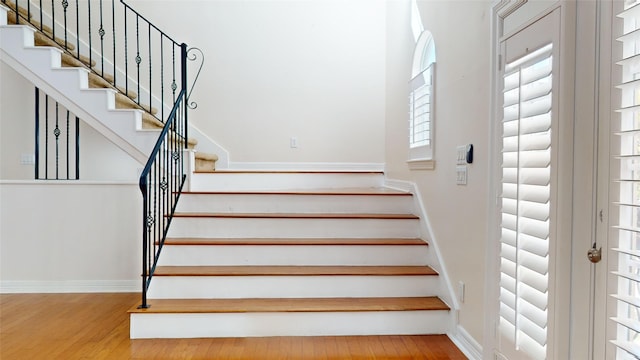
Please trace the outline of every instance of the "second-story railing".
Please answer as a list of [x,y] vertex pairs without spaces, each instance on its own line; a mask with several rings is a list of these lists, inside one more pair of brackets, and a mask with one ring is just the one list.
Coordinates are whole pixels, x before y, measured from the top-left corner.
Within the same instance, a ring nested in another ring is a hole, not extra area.
[[[93,74],[102,78],[112,87],[133,100],[143,109],[149,110],[154,109],[153,113],[158,120],[164,122],[176,101],[178,94],[186,85],[181,83],[181,74],[186,58],[181,57],[181,43],[174,40],[147,19],[121,0],[0,0],[6,6],[13,10],[8,19],[10,23],[28,24],[40,31],[36,39],[36,44],[42,44],[42,38],[48,38],[50,44],[57,46],[78,63],[84,64]],[[63,64],[67,61],[63,55]]]
[[135,101],[149,116],[154,115],[164,126],[140,177],[139,184],[143,199],[142,270],[142,308],[148,307],[147,292],[183,186],[186,179],[186,151],[188,140],[188,108],[195,108],[196,104],[188,100],[191,89],[187,90],[187,62],[197,60],[197,54],[189,54],[186,44],[177,42],[121,0],[0,0],[4,5],[15,11],[10,14],[9,23],[29,25],[37,29],[36,45],[56,46],[63,50],[63,66],[70,57],[72,66],[83,65],[91,71],[89,82],[95,78]]
[[35,180],[80,180],[80,121],[78,117],[62,106],[54,99],[36,87],[35,92],[35,134],[34,141],[35,149],[33,162],[35,170]]

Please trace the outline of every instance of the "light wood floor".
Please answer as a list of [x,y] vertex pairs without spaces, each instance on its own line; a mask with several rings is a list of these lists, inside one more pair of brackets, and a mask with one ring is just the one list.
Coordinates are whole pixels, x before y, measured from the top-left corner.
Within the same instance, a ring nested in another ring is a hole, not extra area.
[[113,294],[0,294],[0,359],[35,359],[236,359],[396,359],[467,359],[446,336],[370,336],[348,337],[285,337],[263,338],[197,339],[129,340],[129,322],[127,310],[139,300],[139,294]]

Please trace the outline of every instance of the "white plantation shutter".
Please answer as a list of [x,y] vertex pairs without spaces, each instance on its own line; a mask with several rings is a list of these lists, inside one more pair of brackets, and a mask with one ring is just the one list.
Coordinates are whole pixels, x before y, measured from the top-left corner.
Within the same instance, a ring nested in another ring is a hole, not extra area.
[[613,189],[619,190],[612,193],[615,198],[613,220],[615,225],[611,241],[610,262],[613,268],[612,274],[616,282],[615,291],[611,298],[615,312],[610,319],[616,324],[614,333],[608,336],[616,347],[616,359],[640,359],[640,177],[640,8],[639,1],[630,1],[626,0],[618,16],[623,23],[621,36],[617,39],[622,45],[622,52],[619,56],[617,65],[621,66],[620,90],[619,122],[614,121],[614,165],[618,178],[614,180]]
[[410,106],[409,117],[409,140],[410,148],[414,148],[423,146],[430,147],[431,145],[432,104],[433,72],[434,64],[432,64],[413,78],[410,83],[410,89],[409,102]]
[[553,75],[552,44],[538,50],[512,61],[506,65],[503,80],[503,97],[502,195],[500,309],[499,328],[502,336],[513,344],[516,350],[534,359],[546,358],[548,309],[548,283],[550,227],[551,164],[552,86]]

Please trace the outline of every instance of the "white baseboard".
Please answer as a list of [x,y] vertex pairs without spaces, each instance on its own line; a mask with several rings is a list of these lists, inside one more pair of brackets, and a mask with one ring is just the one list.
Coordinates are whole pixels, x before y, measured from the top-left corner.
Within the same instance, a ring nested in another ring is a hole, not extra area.
[[82,293],[113,292],[141,292],[141,281],[137,280],[98,280],[94,281],[84,280],[70,280],[68,281],[0,281],[0,294],[19,293]]
[[469,334],[464,328],[458,325],[456,329],[455,333],[451,333],[447,334],[450,339],[470,360],[482,360],[482,346],[472,337]]
[[288,162],[229,162],[228,168],[219,170],[232,170],[275,171],[351,171],[374,172],[384,172],[384,163],[337,163],[315,162],[308,163]]

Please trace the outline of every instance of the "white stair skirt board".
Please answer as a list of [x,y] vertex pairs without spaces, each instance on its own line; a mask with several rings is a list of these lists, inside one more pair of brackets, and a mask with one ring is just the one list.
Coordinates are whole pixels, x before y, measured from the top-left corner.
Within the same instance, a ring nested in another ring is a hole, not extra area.
[[438,276],[432,275],[394,276],[382,276],[333,275],[329,276],[153,276],[148,293],[149,299],[167,299],[190,298],[194,299],[235,298],[312,298],[345,297],[411,297],[434,296],[434,289],[438,289]]
[[359,172],[335,172],[331,173],[319,172],[244,172],[224,172],[192,174],[190,191],[211,191],[234,190],[274,190],[343,188],[364,187],[382,187],[384,180],[383,173]]
[[177,212],[233,212],[276,213],[280,212],[297,213],[393,213],[411,213],[413,209],[413,200],[411,195],[342,195],[331,194],[315,195],[293,194],[289,195],[279,194],[192,194],[186,193],[181,195],[177,208]]
[[168,233],[168,237],[187,237],[202,238],[206,237],[251,238],[319,238],[331,237],[344,238],[354,237],[359,238],[415,238],[419,237],[418,219],[304,219],[270,218],[178,218],[173,219]]
[[355,312],[241,313],[192,314],[131,314],[130,338],[134,339],[147,338],[187,338],[210,337],[253,337],[276,336],[337,336],[360,335],[393,335],[438,334],[446,333],[449,316],[449,311],[440,310],[436,311],[401,311]]
[[165,245],[162,250],[158,266],[214,266],[283,265],[301,266],[308,265],[364,266],[379,265],[427,265],[428,248],[426,244],[421,246],[410,245],[267,245]]

